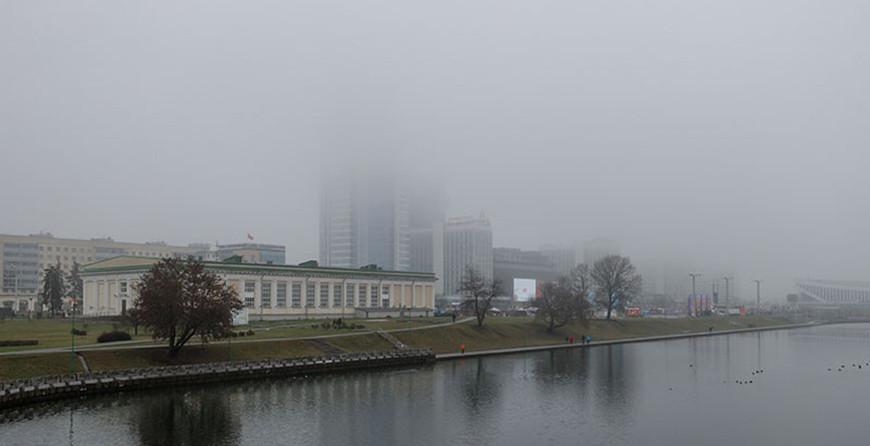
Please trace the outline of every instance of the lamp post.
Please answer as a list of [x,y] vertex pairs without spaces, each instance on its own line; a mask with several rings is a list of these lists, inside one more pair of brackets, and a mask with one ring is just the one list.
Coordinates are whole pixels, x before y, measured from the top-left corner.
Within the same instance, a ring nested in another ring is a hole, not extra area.
[[75,296],[72,299],[72,304],[73,308],[71,312],[72,316],[71,343],[71,347],[70,370],[71,374],[74,374],[76,357],[75,347],[76,349],[75,340],[76,335],[75,320]]
[[730,289],[729,285],[730,281],[734,279],[733,277],[726,276],[722,278],[725,280],[726,292],[726,308],[730,307]]
[[762,281],[760,280],[753,280],[756,284],[757,288],[757,296],[756,313],[760,313],[760,285]]
[[[699,273],[689,273],[690,278],[691,276],[692,282],[692,299],[690,305],[690,309],[693,307],[696,294],[696,278],[701,276],[701,274]],[[692,316],[691,314],[688,316]]]

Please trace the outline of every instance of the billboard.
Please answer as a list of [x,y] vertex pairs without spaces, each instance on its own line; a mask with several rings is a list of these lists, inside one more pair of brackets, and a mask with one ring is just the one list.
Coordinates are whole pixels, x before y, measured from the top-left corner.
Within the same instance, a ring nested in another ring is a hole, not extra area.
[[519,301],[526,302],[530,301],[536,297],[537,284],[535,279],[531,279],[513,278],[513,296],[514,300]]

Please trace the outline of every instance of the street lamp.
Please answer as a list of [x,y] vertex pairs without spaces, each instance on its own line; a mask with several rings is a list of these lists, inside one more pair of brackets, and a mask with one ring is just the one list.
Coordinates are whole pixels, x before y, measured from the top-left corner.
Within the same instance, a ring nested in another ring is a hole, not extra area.
[[692,296],[694,297],[696,293],[696,278],[701,276],[701,274],[699,273],[689,273],[690,278],[691,276],[692,282]]
[[[689,308],[688,311],[692,311],[691,310],[694,306],[695,299],[696,295],[696,278],[701,276],[701,274],[699,273],[689,273],[690,278],[691,276],[692,282],[692,295]],[[693,314],[689,314],[690,317]]]
[[726,290],[726,308],[730,307],[730,289],[729,285],[730,281],[734,279],[734,277],[727,276],[723,277],[723,278],[725,282]]
[[757,286],[757,296],[756,313],[760,313],[760,285],[762,281],[760,280],[754,280]]

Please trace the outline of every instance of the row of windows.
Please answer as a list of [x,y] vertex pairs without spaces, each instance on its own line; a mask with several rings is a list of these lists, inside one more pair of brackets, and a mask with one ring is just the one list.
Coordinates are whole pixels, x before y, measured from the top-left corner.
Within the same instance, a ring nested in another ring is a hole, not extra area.
[[[377,295],[378,285],[348,283],[346,288],[341,284],[333,284],[331,297],[328,283],[321,283],[319,298],[320,308],[328,308],[331,300],[332,307],[355,306],[354,299],[357,289],[359,293],[359,302],[355,305],[366,307],[389,306],[390,287],[385,285],[381,290],[380,303]],[[243,298],[245,307],[256,308],[256,282],[247,280],[244,284],[244,291]],[[292,282],[290,288],[290,307],[297,308],[302,308],[302,282]],[[260,299],[263,308],[271,308],[272,302],[272,282],[264,282],[261,284]],[[287,304],[287,282],[277,282],[275,304],[276,308],[284,308]],[[315,281],[308,281],[305,292],[305,307],[316,307],[317,290]]]

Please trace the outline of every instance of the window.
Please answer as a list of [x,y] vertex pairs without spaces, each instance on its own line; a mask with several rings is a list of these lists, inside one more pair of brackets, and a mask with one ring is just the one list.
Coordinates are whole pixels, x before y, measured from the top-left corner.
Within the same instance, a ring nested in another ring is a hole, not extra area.
[[381,299],[382,307],[389,307],[390,303],[390,295],[389,286],[383,286],[382,289],[381,295]]
[[305,307],[315,307],[315,282],[309,281],[306,286],[306,300]]
[[271,294],[272,284],[269,282],[262,282],[261,285],[261,306],[264,308],[271,308]]
[[358,305],[362,307],[366,307],[368,306],[367,302],[368,286],[367,284],[360,284],[359,287],[359,303]]
[[320,285],[320,308],[328,308],[329,291],[329,283],[323,282]]
[[255,282],[250,281],[246,281],[244,287],[244,303],[247,308],[255,308],[255,289],[256,287]]
[[343,289],[342,284],[335,284],[333,287],[333,294],[332,307],[342,307],[342,293]]
[[355,284],[351,283],[347,285],[345,292],[346,290],[345,306],[351,307],[354,306],[354,292]]
[[125,294],[128,292],[128,283],[125,281],[121,281],[120,284],[119,289],[120,287],[120,293]]
[[276,297],[276,307],[282,308],[286,307],[287,285],[285,282],[280,282],[277,284]]
[[291,291],[292,305],[293,308],[301,308],[301,294],[302,284],[299,282],[293,282]]
[[378,307],[378,300],[379,288],[378,284],[371,284],[370,287],[368,306],[371,307]]

